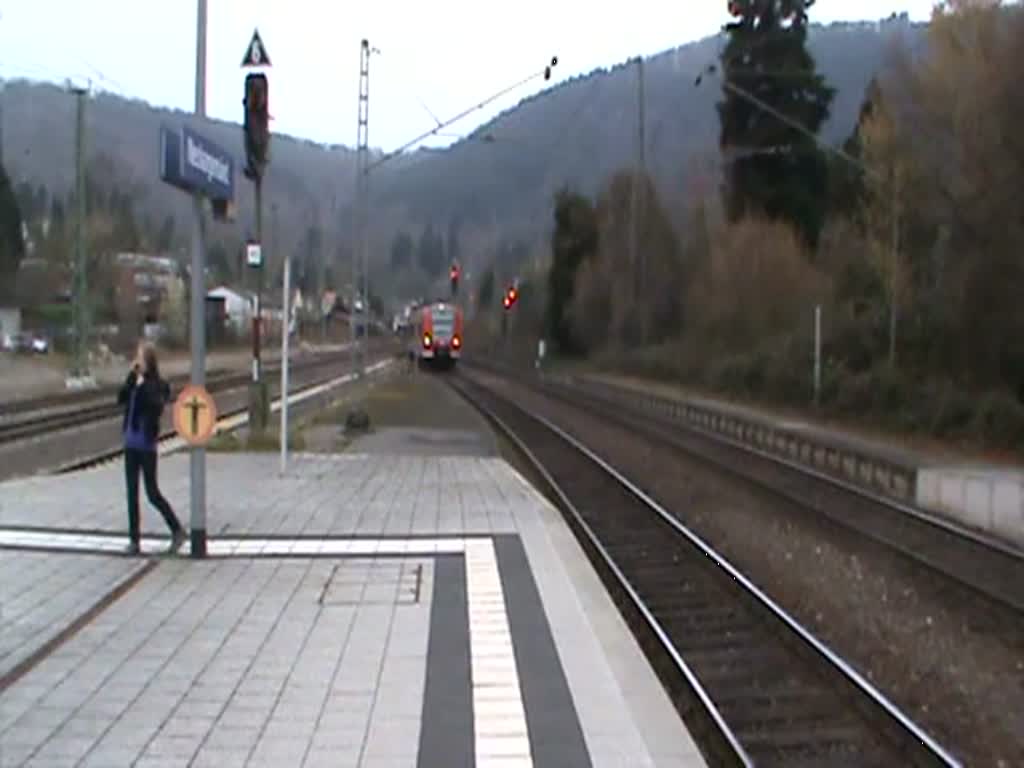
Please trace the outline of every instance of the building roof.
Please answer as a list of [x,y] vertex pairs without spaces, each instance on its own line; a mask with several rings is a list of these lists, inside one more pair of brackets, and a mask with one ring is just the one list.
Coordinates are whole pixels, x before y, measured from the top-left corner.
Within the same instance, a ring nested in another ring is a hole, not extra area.
[[245,301],[251,301],[254,295],[247,291],[238,290],[222,285],[208,291],[206,297],[223,298],[236,298]]

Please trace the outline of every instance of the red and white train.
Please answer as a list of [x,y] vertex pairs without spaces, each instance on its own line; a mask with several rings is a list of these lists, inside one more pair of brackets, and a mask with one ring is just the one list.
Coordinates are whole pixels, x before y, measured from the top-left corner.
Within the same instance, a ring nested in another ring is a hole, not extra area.
[[453,367],[461,355],[464,343],[463,332],[463,313],[461,307],[451,302],[437,301],[422,306],[417,313],[415,344],[417,358],[420,364],[448,368]]

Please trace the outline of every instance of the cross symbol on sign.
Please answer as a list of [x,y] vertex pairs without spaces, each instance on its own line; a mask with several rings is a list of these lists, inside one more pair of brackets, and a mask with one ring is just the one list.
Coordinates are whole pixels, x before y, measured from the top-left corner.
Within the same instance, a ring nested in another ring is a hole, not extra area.
[[186,402],[186,407],[191,413],[191,432],[194,437],[199,431],[199,412],[208,406],[194,394],[191,399]]

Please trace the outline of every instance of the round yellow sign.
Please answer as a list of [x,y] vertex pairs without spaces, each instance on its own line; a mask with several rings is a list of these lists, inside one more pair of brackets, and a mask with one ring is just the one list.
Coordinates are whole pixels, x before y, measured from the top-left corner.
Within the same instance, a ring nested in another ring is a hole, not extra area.
[[184,388],[174,403],[173,414],[173,422],[177,434],[189,444],[195,446],[203,446],[208,442],[213,433],[217,420],[216,404],[207,390],[201,386],[189,385]]

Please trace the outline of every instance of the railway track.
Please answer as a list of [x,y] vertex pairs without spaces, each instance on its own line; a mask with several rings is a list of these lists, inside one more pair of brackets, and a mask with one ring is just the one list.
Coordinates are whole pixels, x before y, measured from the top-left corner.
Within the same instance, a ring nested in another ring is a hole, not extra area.
[[[304,399],[319,392],[353,380],[356,376],[350,371],[344,374],[333,371],[302,384],[296,384],[289,392],[289,403],[295,398]],[[92,453],[64,463],[52,470],[52,474],[65,474],[93,468],[119,458],[123,453],[122,447],[114,447]],[[248,404],[242,406],[229,407],[219,411],[215,433],[229,432],[244,426],[247,422]],[[176,447],[172,446],[172,441],[178,440],[177,433],[172,429],[162,431],[157,440],[158,450],[172,452],[181,449],[181,443]],[[387,354],[367,360],[367,374],[372,375],[388,358]],[[280,409],[280,391],[272,396],[272,410]]]
[[[114,400],[115,394],[111,390],[103,400],[98,400],[95,393],[89,393],[89,399],[73,405],[62,403],[60,408],[33,413],[23,418],[11,418],[0,422],[0,445],[37,436],[49,432],[71,428],[118,416],[123,410]],[[251,376],[245,372],[222,372],[208,378],[207,387],[212,394],[222,393],[246,385]],[[291,368],[296,371],[303,371],[336,364],[349,358],[351,353],[345,352],[311,359],[294,361]],[[171,379],[172,393],[188,381],[187,377]],[[265,376],[281,369],[268,366],[264,369]]]
[[516,444],[545,481],[640,640],[681,713],[714,765],[821,766],[957,765],[957,761],[852,668],[823,645],[700,538],[587,447],[540,416],[528,413],[487,386],[483,379],[463,374],[451,383]]
[[651,397],[647,408],[615,388],[575,381],[567,383],[528,377],[501,369],[500,374],[523,382],[575,407],[597,414],[600,418],[641,432],[725,473],[826,518],[844,528],[871,539],[967,589],[1000,608],[1016,613],[1024,612],[1024,553],[999,541],[922,510],[875,494],[838,478],[764,452],[709,431],[700,430],[671,415],[677,412],[665,398]]
[[[106,385],[93,389],[55,393],[0,402],[0,420],[6,420],[30,413],[68,408],[74,406],[90,405],[100,402],[107,402],[116,395],[118,387]],[[207,376],[210,381],[225,376],[237,374],[233,369],[215,368],[207,371]],[[179,388],[189,382],[189,374],[177,374],[167,378],[173,388]],[[279,360],[272,357],[267,359],[266,368],[271,369],[279,365]]]

